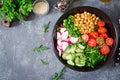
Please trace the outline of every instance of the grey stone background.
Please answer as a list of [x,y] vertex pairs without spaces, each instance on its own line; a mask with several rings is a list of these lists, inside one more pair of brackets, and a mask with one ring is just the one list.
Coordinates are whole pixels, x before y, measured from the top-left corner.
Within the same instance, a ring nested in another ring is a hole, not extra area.
[[[50,10],[48,14],[44,16],[34,16],[33,20],[25,21],[25,25],[21,24],[17,24],[13,27],[11,28],[7,28],[3,26],[0,25],[0,80],[51,80],[51,79],[55,72],[57,72],[61,70],[61,67],[62,69],[64,65],[58,60],[54,54],[52,47],[52,41],[51,43],[52,37],[52,32],[54,25],[57,20],[63,13],[64,12],[60,12],[54,9],[53,5],[58,1],[56,0],[48,0],[48,1],[50,5]],[[63,76],[64,80],[120,80],[120,66],[116,67],[113,66],[113,58],[111,58],[111,59],[106,65],[99,69],[91,72],[80,72],[74,71],[68,68],[66,70]],[[74,7],[81,6],[91,6],[96,7],[102,10],[107,13],[112,20],[113,22],[116,26],[118,28],[117,20],[120,15],[120,0],[112,0],[112,2],[106,3],[99,2],[99,0],[75,0],[74,3],[72,3],[68,9],[68,10]],[[37,53],[38,52],[33,52],[33,48],[38,46],[40,45],[42,44],[51,48],[49,50]],[[51,21],[49,31],[46,33],[43,32],[43,24],[48,23],[46,22]],[[50,63],[48,64],[50,65],[43,65],[40,60],[42,59]]]

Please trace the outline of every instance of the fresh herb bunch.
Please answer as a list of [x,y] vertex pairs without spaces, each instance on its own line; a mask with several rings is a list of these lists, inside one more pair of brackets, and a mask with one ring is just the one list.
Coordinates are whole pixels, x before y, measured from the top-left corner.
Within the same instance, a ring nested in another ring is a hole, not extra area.
[[0,9],[0,17],[6,16],[7,20],[11,22],[16,19],[20,20],[22,23],[23,19],[24,21],[23,16],[28,16],[28,15],[33,9],[33,3],[32,5],[33,0],[1,0],[1,3],[2,7]]

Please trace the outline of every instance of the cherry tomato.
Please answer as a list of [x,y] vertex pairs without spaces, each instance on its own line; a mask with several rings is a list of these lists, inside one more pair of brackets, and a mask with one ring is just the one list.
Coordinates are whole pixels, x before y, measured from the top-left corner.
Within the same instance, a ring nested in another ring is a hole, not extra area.
[[90,38],[88,41],[88,45],[92,47],[95,47],[96,45],[96,40],[94,38]]
[[94,32],[89,33],[89,36],[94,38],[98,37],[98,32],[96,31],[92,31]]
[[99,21],[98,23],[97,21],[97,26],[100,27],[104,27],[105,26],[105,22],[103,21]]
[[109,54],[110,50],[109,46],[105,45],[103,45],[100,49],[101,54],[105,55]]
[[107,33],[107,29],[105,27],[102,27],[98,28],[98,33],[102,34],[103,33]]
[[114,42],[113,38],[108,38],[106,39],[106,43],[108,46],[112,46]]
[[104,38],[104,39],[108,38],[108,35],[105,33],[100,34],[99,36]]

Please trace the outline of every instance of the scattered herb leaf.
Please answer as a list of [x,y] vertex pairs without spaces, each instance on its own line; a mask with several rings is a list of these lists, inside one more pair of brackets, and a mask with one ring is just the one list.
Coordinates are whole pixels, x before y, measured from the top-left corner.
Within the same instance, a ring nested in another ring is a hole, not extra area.
[[49,64],[49,63],[41,59],[42,64],[46,65]]
[[48,32],[47,31],[49,27],[50,21],[48,23],[43,25],[44,31],[44,32]]
[[46,50],[50,49],[49,48],[45,46],[41,45],[39,47],[35,47],[33,50],[34,52],[38,52]]
[[56,71],[53,77],[52,80],[59,80],[64,73],[66,68],[67,67],[63,67],[60,72],[57,73]]

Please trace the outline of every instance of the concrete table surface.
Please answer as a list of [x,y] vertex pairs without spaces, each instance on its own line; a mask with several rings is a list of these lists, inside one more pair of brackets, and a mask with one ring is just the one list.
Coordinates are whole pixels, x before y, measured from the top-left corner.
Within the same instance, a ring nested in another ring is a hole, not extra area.
[[[64,12],[60,12],[54,9],[53,5],[58,1],[56,0],[48,0],[48,1],[50,5],[50,10],[48,14],[44,16],[34,16],[33,20],[25,21],[25,25],[21,24],[18,24],[13,27],[9,28],[3,27],[5,26],[0,26],[0,80],[51,80],[54,73],[60,71],[63,66],[64,66],[56,57],[52,48],[52,41],[51,43],[52,37],[52,32],[54,25],[57,20],[63,13]],[[68,68],[66,70],[63,76],[64,80],[120,80],[120,66],[116,67],[113,66],[114,59],[112,57],[111,60],[107,63],[101,68],[97,70],[90,72],[80,72],[72,70]],[[107,13],[115,25],[118,27],[117,20],[120,15],[120,0],[112,0],[112,1],[108,3],[103,3],[98,1],[100,0],[75,0],[74,3],[72,3],[68,9],[68,10],[74,7],[81,6],[92,6],[100,9]],[[46,51],[40,52],[33,52],[34,47],[41,45],[41,44],[49,47],[50,49]],[[51,21],[49,31],[46,33],[43,32],[43,24],[47,23],[47,22]],[[41,63],[41,59],[45,60],[46,61],[50,63],[48,65],[44,65]]]

